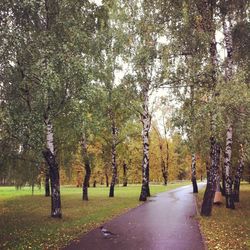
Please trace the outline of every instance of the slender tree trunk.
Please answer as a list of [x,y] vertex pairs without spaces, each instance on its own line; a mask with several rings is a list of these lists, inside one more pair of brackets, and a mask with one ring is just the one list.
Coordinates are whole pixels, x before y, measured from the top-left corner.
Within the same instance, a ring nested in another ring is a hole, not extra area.
[[214,197],[216,189],[216,178],[218,173],[218,169],[220,157],[220,146],[216,141],[214,137],[211,137],[211,149],[210,154],[211,164],[207,178],[207,184],[203,200],[201,211],[201,215],[204,216],[210,216],[212,212],[212,207],[214,199]]
[[241,144],[240,154],[240,158],[238,166],[236,172],[234,184],[234,200],[235,202],[239,202],[239,195],[240,187],[240,183],[242,176],[244,168],[244,156],[243,147]]
[[82,147],[82,151],[83,155],[85,170],[85,175],[84,180],[82,186],[82,199],[84,200],[88,200],[88,190],[89,182],[91,174],[90,162],[89,159],[88,155],[87,148],[86,136],[84,134],[82,138],[82,144],[81,142]]
[[147,197],[150,197],[151,196],[150,192],[149,183],[149,160],[148,163],[146,171],[147,180],[146,187]]
[[164,183],[164,185],[167,185],[167,174],[166,169],[165,162],[162,158],[161,165],[162,171],[162,175]]
[[[228,118],[228,124],[226,136],[226,146],[224,160],[225,183],[226,207],[228,208],[235,209],[234,202],[232,188],[233,183],[232,176],[231,164],[232,146],[232,138],[233,132],[232,123],[229,117]],[[227,56],[225,72],[225,80],[228,84],[232,78],[233,74],[233,57],[232,59],[233,52],[232,31],[232,26],[230,16],[228,19],[229,27],[227,24],[224,15],[223,20],[223,29],[225,45],[227,52]]]
[[117,170],[116,153],[116,149],[117,133],[117,129],[115,125],[114,119],[113,117],[112,128],[112,145],[111,149],[112,159],[112,177],[110,187],[109,197],[114,197],[114,190],[116,182],[117,176]]
[[35,185],[33,180],[32,185],[32,197],[34,194],[34,187]]
[[[160,141],[159,146],[161,157],[161,167],[162,175],[164,183],[164,185],[167,185],[167,176],[166,163],[164,159],[163,146],[161,142]],[[160,137],[159,140],[161,140]],[[167,156],[168,158],[168,155]]]
[[106,187],[109,187],[109,178],[106,170],[105,172],[105,177],[106,183]]
[[[164,151],[163,142],[161,136],[157,128],[155,128],[155,130],[158,136],[159,147],[160,151],[161,163],[161,169],[163,180],[164,185],[167,185],[168,177],[168,172],[169,156],[169,152],[168,141],[166,144],[166,156]],[[166,139],[166,130],[164,126],[165,139],[164,137],[165,141]],[[163,122],[164,124],[164,120],[163,118]]]
[[223,165],[222,179],[222,195],[225,196],[226,194],[226,190],[225,192],[226,188],[225,179],[224,167]]
[[116,149],[112,144],[112,177],[110,187],[109,197],[114,197],[114,190],[116,182],[117,174],[116,158]]
[[58,164],[56,160],[54,149],[54,141],[53,137],[54,137],[52,124],[51,123],[47,118],[45,122],[46,123],[47,129],[47,148],[43,151],[43,155],[49,167],[50,180],[51,184],[51,216],[55,218],[61,218],[62,216],[61,208],[60,189],[60,181]]
[[127,170],[128,168],[126,163],[125,162],[124,160],[123,165],[123,186],[126,187],[127,185]]
[[226,146],[224,158],[225,179],[225,185],[226,203],[226,207],[229,208],[233,209],[235,208],[234,203],[232,188],[233,180],[232,182],[231,173],[231,164],[232,146],[232,142],[233,142],[232,138],[233,132],[232,125],[230,124],[227,131],[226,140]]
[[225,72],[225,78],[226,82],[230,81],[232,79],[233,73],[233,49],[232,32],[232,26],[230,18],[228,21],[229,25],[227,25],[225,18],[224,16],[223,18],[223,30],[225,45],[227,52],[227,58]]
[[195,154],[192,154],[192,160],[191,169],[192,175],[191,179],[193,187],[193,193],[198,193],[198,187],[196,177],[196,159]]
[[77,182],[76,187],[81,187],[82,179],[81,172],[83,171],[77,170]]
[[49,168],[48,167],[44,167],[46,168],[45,173],[45,196],[48,197],[50,196],[50,185],[49,187],[50,183],[49,176],[50,178],[49,173]]
[[[191,171],[191,179],[193,187],[193,193],[198,193],[198,189],[196,175],[196,157],[194,153],[192,154]],[[192,119],[192,121],[194,116],[195,118],[194,109],[194,86],[192,86],[194,85],[190,86],[190,96],[191,100],[190,107],[191,105],[190,110]],[[192,122],[191,128],[193,131],[193,120]]]
[[169,145],[167,140],[166,147],[166,151],[167,149],[166,154],[166,162],[165,177],[165,184],[166,186],[168,182],[168,178],[169,164]]
[[141,201],[146,201],[148,196],[150,196],[149,181],[149,137],[150,121],[150,117],[148,109],[149,101],[148,95],[148,91],[146,88],[143,92],[144,96],[143,113],[141,119],[143,126],[142,136],[143,142],[143,152],[142,171],[142,184],[141,193],[139,199]]
[[220,167],[222,174],[222,196],[225,196],[226,195],[225,191],[226,193],[225,189],[226,191],[225,182],[225,175],[224,162],[222,158],[223,158],[221,155],[221,167]]

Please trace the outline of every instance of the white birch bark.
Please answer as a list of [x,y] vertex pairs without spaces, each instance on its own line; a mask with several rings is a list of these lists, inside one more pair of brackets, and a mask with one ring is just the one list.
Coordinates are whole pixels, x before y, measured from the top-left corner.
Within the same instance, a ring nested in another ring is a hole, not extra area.
[[228,175],[230,174],[231,154],[232,156],[232,136],[233,134],[232,127],[230,124],[227,131],[226,140],[225,158],[224,160],[225,170],[225,174]]
[[[210,156],[211,163],[210,164],[210,168],[207,172],[207,184],[203,200],[201,211],[201,216],[210,216],[212,212],[212,208],[216,187],[216,177],[218,172],[218,168],[219,160],[218,156],[220,153],[220,146],[216,139],[216,125],[215,123],[216,119],[216,115],[214,111],[211,111],[211,132],[210,141],[211,145]],[[212,99],[215,95],[215,89],[217,82],[217,67],[218,63],[217,56],[217,50],[214,23],[214,6],[210,6],[210,11],[209,9],[210,14],[207,31],[209,32],[211,37],[210,44],[210,59],[212,70],[212,83],[211,81]],[[204,12],[204,17],[206,14]]]
[[227,23],[225,19],[223,21],[223,30],[224,38],[227,54],[227,56],[226,61],[227,59],[225,75],[226,81],[227,82],[232,79],[233,73],[233,59],[232,57],[233,53],[233,49],[232,32],[232,25],[230,20],[229,19]]
[[112,122],[112,127],[111,125],[112,133],[112,145],[111,149],[112,161],[112,177],[111,181],[109,197],[114,197],[114,190],[117,177],[117,166],[116,157],[117,151],[116,153],[117,139],[117,128],[114,119],[113,114],[111,114]]
[[57,218],[61,218],[62,216],[61,208],[60,189],[60,183],[59,178],[60,180],[58,165],[56,161],[54,144],[54,140],[53,127],[51,122],[48,117],[45,121],[46,127],[46,143],[47,149],[43,151],[44,156],[48,164],[49,168],[50,179],[51,187],[51,216]]
[[[225,157],[224,161],[225,181],[225,185],[226,191],[225,189],[226,199],[226,207],[229,208],[234,208],[234,204],[232,195],[232,187],[233,181],[232,183],[231,168],[231,160],[232,150],[233,134],[233,130],[232,123],[229,117],[229,115],[227,119],[228,126],[227,124],[226,142]],[[228,84],[231,79],[232,79],[233,75],[233,60],[232,55],[233,51],[232,34],[232,27],[230,19],[226,21],[224,16],[223,25],[223,27],[224,39],[227,53],[225,75],[225,80]]]
[[229,208],[234,208],[233,200],[232,195],[232,187],[231,168],[231,163],[232,149],[233,135],[233,131],[232,126],[230,123],[227,130],[226,139],[226,146],[224,160],[225,179],[225,185],[226,191],[225,189],[226,199],[226,206]]
[[47,147],[51,152],[54,156],[54,140],[53,127],[48,117],[45,121],[47,131],[46,132],[46,139]]
[[143,94],[143,112],[141,116],[141,120],[143,127],[142,133],[143,147],[143,152],[142,171],[142,188],[140,198],[139,200],[144,201],[147,199],[147,196],[150,196],[149,187],[149,137],[150,123],[151,123],[150,119],[149,108],[149,104],[148,87],[144,85]]

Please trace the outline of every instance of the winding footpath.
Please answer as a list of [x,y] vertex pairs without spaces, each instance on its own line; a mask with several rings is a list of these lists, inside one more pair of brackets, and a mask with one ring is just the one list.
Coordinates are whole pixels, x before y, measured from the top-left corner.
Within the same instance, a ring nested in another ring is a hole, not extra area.
[[[93,230],[82,236],[78,242],[74,242],[63,250],[140,250],[203,250],[205,249],[199,229],[198,224],[194,217],[197,214],[196,207],[195,197],[192,192],[192,186],[189,185],[159,194],[156,196],[152,197],[142,205],[106,223],[104,227],[117,235],[109,238],[104,238],[99,228]],[[199,184],[200,187],[205,184]]]

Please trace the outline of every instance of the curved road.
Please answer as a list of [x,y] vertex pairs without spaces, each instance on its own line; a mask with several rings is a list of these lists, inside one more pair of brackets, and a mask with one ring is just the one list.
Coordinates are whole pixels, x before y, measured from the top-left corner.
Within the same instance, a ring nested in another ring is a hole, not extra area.
[[[188,185],[174,190],[161,193],[156,196],[151,198],[142,205],[124,214],[105,224],[104,227],[117,235],[110,238],[104,238],[99,228],[91,231],[82,237],[79,242],[73,242],[72,244],[65,248],[65,250],[74,250],[78,249],[85,250],[201,250],[205,249],[199,229],[198,224],[194,217],[196,214],[196,204],[194,195],[192,193],[192,186]],[[205,184],[199,184],[200,187]]]

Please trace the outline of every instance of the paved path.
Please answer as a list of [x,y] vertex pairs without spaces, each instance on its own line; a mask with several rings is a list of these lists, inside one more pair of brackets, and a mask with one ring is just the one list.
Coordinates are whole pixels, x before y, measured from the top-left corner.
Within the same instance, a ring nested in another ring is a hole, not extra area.
[[193,218],[196,214],[195,196],[192,193],[192,188],[190,185],[166,192],[158,194],[157,196],[151,198],[144,204],[126,213],[105,224],[104,227],[118,235],[108,239],[105,239],[102,235],[99,228],[91,231],[82,237],[78,243],[74,242],[64,250],[74,250],[78,249],[85,250],[203,250],[204,247],[198,225],[195,219]]

